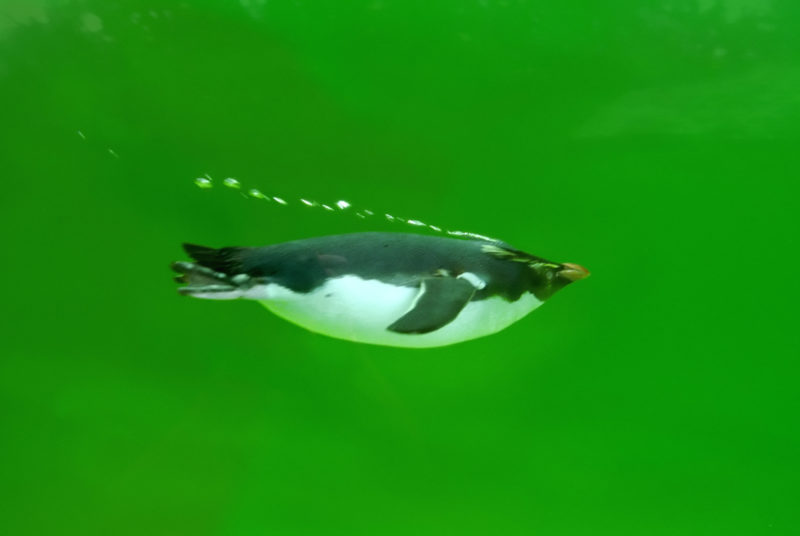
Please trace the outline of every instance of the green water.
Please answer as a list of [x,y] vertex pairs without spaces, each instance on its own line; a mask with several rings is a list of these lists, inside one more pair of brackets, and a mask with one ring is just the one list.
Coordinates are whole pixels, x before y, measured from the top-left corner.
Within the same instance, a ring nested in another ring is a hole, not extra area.
[[[12,535],[111,534],[128,535],[786,535],[798,533],[798,339],[797,170],[800,163],[800,3],[777,0],[698,0],[590,2],[500,1],[296,1],[0,0],[0,219],[3,281],[0,371],[0,533]],[[359,345],[313,335],[268,314],[257,303],[190,300],[177,296],[167,263],[182,257],[180,242],[251,246],[328,233],[399,229],[397,225],[299,207],[298,197],[357,206],[498,237],[539,256],[586,265],[594,275],[565,289],[534,314],[499,334],[462,345],[419,351]],[[249,199],[221,186],[201,191],[192,182],[205,173],[293,201],[285,207]]]

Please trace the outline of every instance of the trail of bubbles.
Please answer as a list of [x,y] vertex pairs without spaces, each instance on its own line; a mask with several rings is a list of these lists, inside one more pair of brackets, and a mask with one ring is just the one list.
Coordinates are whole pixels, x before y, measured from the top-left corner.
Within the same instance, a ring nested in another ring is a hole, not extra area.
[[[407,219],[387,213],[383,213],[385,220],[392,223],[396,222],[414,227],[419,227],[429,229],[434,232],[454,237],[475,239],[493,242],[501,242],[498,239],[475,233],[457,230],[450,230],[415,219]],[[332,212],[341,212],[352,208],[352,204],[345,200],[339,200],[332,205],[325,204],[305,198],[299,198],[298,203],[310,208],[318,208]],[[242,192],[243,197],[270,202],[274,202],[280,205],[289,205],[290,203],[284,199],[273,195],[267,195],[255,187]],[[211,189],[214,185],[214,181],[208,173],[203,176],[194,179],[194,184],[200,189]],[[233,190],[242,190],[242,185],[240,181],[232,177],[226,177],[221,184]],[[357,210],[353,209],[352,213],[358,218],[367,219],[374,217],[376,213],[369,209],[363,209]]]

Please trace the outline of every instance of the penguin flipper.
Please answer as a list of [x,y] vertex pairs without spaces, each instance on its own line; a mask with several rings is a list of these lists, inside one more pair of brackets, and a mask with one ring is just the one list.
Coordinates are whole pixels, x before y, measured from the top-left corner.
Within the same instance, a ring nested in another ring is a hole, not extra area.
[[432,332],[444,326],[453,320],[470,300],[476,291],[476,287],[465,279],[449,277],[433,277],[422,280],[420,292],[410,311],[392,324],[387,329],[394,332],[408,334],[422,334]]

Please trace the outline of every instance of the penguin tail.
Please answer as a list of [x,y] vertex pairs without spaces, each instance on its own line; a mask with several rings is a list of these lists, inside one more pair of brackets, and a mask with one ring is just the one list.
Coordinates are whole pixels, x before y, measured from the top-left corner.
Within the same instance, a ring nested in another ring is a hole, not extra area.
[[235,264],[234,255],[239,248],[224,248],[218,249],[192,244],[183,244],[184,251],[197,262],[176,261],[171,264],[171,269],[179,274],[174,281],[187,284],[178,288],[179,294],[208,299],[236,299],[243,295],[245,289],[231,276]]

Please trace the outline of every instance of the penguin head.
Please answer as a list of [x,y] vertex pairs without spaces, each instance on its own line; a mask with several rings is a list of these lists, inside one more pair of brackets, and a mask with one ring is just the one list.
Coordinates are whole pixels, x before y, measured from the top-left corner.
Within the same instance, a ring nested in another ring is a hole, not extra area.
[[537,262],[529,262],[528,266],[531,272],[531,286],[534,293],[540,300],[545,300],[552,296],[555,292],[574,282],[589,276],[590,272],[583,266],[573,263],[565,263]]
[[556,292],[573,282],[589,276],[589,271],[581,265],[570,263],[556,263],[511,247],[504,243],[484,243],[480,249],[486,254],[496,259],[517,264],[521,264],[527,267],[526,288],[542,301],[546,300]]

